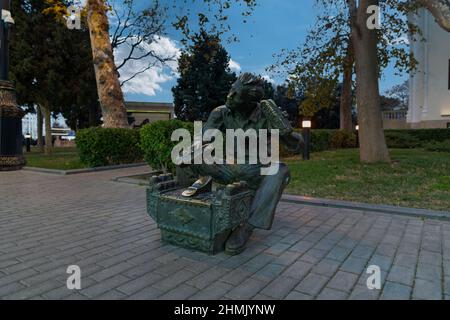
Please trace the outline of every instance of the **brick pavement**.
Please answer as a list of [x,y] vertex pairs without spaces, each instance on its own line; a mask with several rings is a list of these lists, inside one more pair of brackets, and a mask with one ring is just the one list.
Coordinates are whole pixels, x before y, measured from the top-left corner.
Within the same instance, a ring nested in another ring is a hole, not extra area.
[[[56,176],[31,172],[0,173],[0,299],[445,299],[450,298],[450,222],[423,219],[354,210],[312,207],[288,203],[280,203],[273,231],[255,231],[247,250],[241,255],[232,257],[222,254],[213,257],[168,245],[161,244],[159,232],[154,222],[146,215],[145,200],[145,188],[111,181],[114,177],[143,172],[143,167],[122,170],[67,176]],[[69,265],[79,265],[82,272],[82,291],[71,291],[66,288],[66,270]],[[366,283],[368,276],[365,272],[369,265],[378,265],[382,272],[382,290],[368,290]]]

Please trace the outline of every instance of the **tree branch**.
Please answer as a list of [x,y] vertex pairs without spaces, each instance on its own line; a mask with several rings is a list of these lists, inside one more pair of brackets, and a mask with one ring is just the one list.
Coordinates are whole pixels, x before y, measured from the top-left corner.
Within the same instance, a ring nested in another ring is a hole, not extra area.
[[439,25],[446,31],[450,32],[450,0],[417,0],[417,2],[428,10],[434,17]]

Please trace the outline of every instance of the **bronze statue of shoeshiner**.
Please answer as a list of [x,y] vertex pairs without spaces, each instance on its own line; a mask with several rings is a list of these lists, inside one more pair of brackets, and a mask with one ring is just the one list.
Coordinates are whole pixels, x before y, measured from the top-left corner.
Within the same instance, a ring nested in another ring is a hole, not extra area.
[[[230,254],[237,254],[243,251],[247,242],[255,228],[270,230],[272,226],[277,205],[285,188],[288,184],[290,179],[290,170],[284,163],[279,163],[279,168],[277,173],[273,175],[261,175],[261,168],[265,166],[259,162],[255,164],[195,164],[180,166],[185,170],[189,170],[199,179],[181,194],[187,199],[194,198],[203,192],[209,192],[213,182],[224,185],[244,181],[255,194],[250,207],[249,219],[233,230],[226,242],[226,252]],[[245,131],[253,128],[258,132],[262,129],[274,129],[279,130],[280,143],[284,144],[291,152],[300,153],[303,147],[303,140],[301,135],[295,132],[287,119],[286,114],[281,111],[272,100],[262,100],[264,95],[263,82],[261,78],[248,73],[243,73],[233,85],[227,99],[226,105],[213,110],[203,128],[203,132],[213,128],[225,133],[229,129],[241,129]],[[246,158],[255,150],[246,146]]]

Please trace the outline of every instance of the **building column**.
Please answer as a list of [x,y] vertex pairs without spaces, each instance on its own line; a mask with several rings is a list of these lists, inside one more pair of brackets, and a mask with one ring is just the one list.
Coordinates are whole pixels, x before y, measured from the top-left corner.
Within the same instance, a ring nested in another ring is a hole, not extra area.
[[426,40],[424,44],[424,63],[423,67],[424,77],[424,95],[422,112],[421,117],[421,121],[426,121],[428,117],[429,107],[429,80],[429,63],[430,63],[429,59],[430,35],[430,30],[429,32],[430,27],[429,22],[430,24],[430,18],[429,20],[430,15],[426,10],[424,13],[424,24],[423,33]]

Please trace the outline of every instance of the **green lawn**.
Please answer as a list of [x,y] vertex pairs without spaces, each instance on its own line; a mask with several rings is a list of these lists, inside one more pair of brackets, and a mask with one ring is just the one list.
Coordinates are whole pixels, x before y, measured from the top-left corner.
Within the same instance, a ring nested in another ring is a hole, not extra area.
[[38,148],[32,148],[32,152],[28,153],[24,152],[28,167],[36,167],[49,169],[66,170],[79,169],[87,167],[81,163],[76,148],[54,148],[53,155],[47,156],[40,152]]
[[354,149],[313,153],[311,161],[304,162],[297,158],[285,159],[291,168],[292,180],[286,193],[320,198],[335,199],[371,203],[450,211],[450,153],[440,153],[428,152],[420,149],[402,150],[391,150],[392,164],[380,164],[366,165],[359,163],[358,151]]

